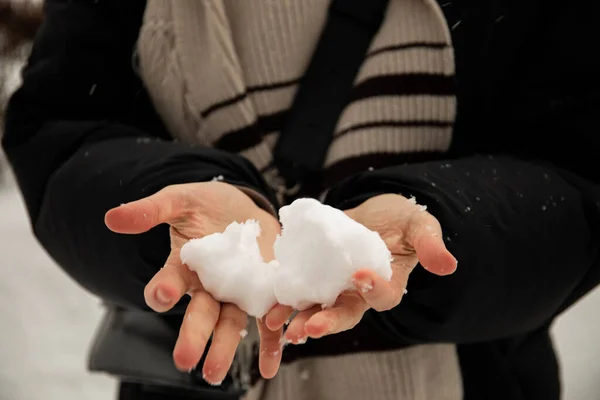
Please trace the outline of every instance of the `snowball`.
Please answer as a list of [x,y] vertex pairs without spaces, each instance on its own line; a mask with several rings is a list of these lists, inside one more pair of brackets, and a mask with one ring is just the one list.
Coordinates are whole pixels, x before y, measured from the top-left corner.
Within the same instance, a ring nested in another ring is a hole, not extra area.
[[[223,233],[216,233],[200,239],[194,239],[185,244],[181,250],[181,259],[191,270],[196,272],[204,288],[218,301],[235,304],[252,317],[261,318],[278,302],[302,310],[319,303],[323,308],[332,306],[337,298],[344,290],[353,289],[352,274],[361,269],[371,269],[389,282],[392,274],[390,252],[378,233],[372,231],[348,217],[343,211],[324,205],[314,199],[300,199],[280,210],[280,219],[283,226],[282,233],[275,241],[274,248],[276,260],[266,263],[262,259],[257,241],[260,231],[259,222],[231,223]],[[366,292],[373,287],[367,287],[361,289]]]
[[266,314],[276,303],[273,288],[274,276],[278,269],[276,260],[266,264],[262,259],[257,241],[260,231],[260,227],[257,221],[250,220],[242,224],[234,222],[227,227],[223,233],[215,233],[199,239],[194,239],[185,244],[182,248],[180,254],[182,262],[198,274],[199,279],[206,291],[219,301],[235,304],[249,315],[259,318]]
[[275,276],[274,292],[278,302],[302,310],[317,303],[329,308],[344,290],[353,289],[352,278],[353,273],[361,269],[371,269],[389,282],[392,275],[390,252],[378,233],[372,231],[349,217],[342,211],[323,204],[313,199],[299,199],[280,209],[280,220],[283,227],[281,235],[277,238],[274,246],[275,256],[280,265]]

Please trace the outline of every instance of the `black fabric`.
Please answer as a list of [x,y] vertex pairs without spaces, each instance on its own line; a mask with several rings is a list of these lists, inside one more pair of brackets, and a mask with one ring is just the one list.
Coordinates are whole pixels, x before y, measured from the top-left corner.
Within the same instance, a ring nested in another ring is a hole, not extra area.
[[274,163],[289,188],[302,183],[305,192],[317,195],[320,189],[318,175],[323,167],[327,151],[331,143],[338,118],[350,98],[354,81],[372,40],[380,26],[389,0],[372,0],[367,2],[360,0],[334,0],[330,7],[327,21],[289,112],[285,124],[274,149]]
[[351,208],[376,194],[399,193],[408,197],[413,196],[439,220],[443,228],[446,245],[458,260],[458,271],[449,277],[437,277],[420,268],[412,273],[408,284],[409,295],[391,312],[370,314],[369,321],[382,330],[407,343],[439,342],[468,343],[496,340],[535,331],[572,302],[571,294],[580,292],[579,285],[600,282],[600,207],[600,186],[580,181],[569,172],[544,164],[522,161],[506,156],[475,156],[458,160],[405,165],[360,174],[331,190],[326,202],[343,209]]
[[[600,171],[596,162],[600,147],[596,115],[600,105],[599,60],[589,55],[597,45],[597,3],[576,4],[529,0],[519,2],[455,0],[442,7],[452,29],[457,66],[458,112],[452,147],[447,154],[428,154],[425,162],[400,165],[360,173],[333,186],[326,201],[338,207],[351,207],[374,195],[390,191],[416,196],[442,223],[448,245],[460,261],[456,275],[439,279],[418,269],[410,276],[408,294],[398,308],[386,313],[369,313],[359,327],[349,332],[287,348],[283,353],[287,360],[318,354],[391,348],[440,341],[457,341],[467,399],[558,398],[557,372],[546,329],[554,317],[598,284],[600,277],[598,257],[599,238]],[[169,251],[166,227],[160,227],[144,235],[124,236],[110,233],[103,225],[103,213],[117,204],[142,197],[173,183],[202,181],[218,175],[261,192],[275,204],[259,173],[240,157],[223,151],[175,143],[164,129],[130,64],[145,5],[143,1],[48,0],[45,5],[46,17],[24,74],[24,84],[9,101],[3,144],[23,192],[36,236],[61,267],[77,281],[104,299],[131,308],[143,308],[143,286],[162,265]],[[477,153],[494,153],[492,159]],[[543,380],[553,383],[542,388]]]
[[560,400],[560,383],[556,378],[559,374],[559,367],[547,326],[531,333],[497,341],[458,346],[463,383],[465,399],[496,399],[527,400],[531,399]]

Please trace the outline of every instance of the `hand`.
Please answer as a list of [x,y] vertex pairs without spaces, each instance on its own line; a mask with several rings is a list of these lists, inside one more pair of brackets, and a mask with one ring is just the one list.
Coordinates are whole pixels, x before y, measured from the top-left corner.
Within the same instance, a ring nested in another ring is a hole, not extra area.
[[[189,270],[180,260],[180,249],[188,240],[223,231],[232,221],[243,222],[252,218],[260,222],[262,233],[258,240],[262,255],[267,262],[273,259],[273,243],[280,230],[279,222],[270,214],[256,206],[250,198],[236,187],[222,182],[205,182],[170,186],[149,197],[120,206],[107,212],[105,219],[107,227],[115,232],[125,234],[137,234],[145,232],[160,224],[166,223],[170,225],[171,252],[163,268],[157,272],[145,288],[144,294],[147,305],[157,312],[168,312],[186,293],[191,296],[173,353],[174,362],[180,370],[188,371],[196,367],[203,354],[210,336],[214,332],[212,343],[203,367],[203,375],[208,382],[215,383],[223,381],[231,365],[237,347],[241,339],[240,333],[247,325],[247,315],[233,304],[221,304],[204,291],[196,273]],[[261,372],[266,379],[275,375],[281,360],[280,343],[282,330],[270,330],[258,321],[261,338]]]
[[[444,245],[441,228],[437,219],[417,205],[402,196],[393,194],[385,194],[369,199],[356,208],[345,211],[347,215],[368,228],[379,233],[393,256],[392,268],[393,274],[390,283],[371,270],[358,270],[352,277],[356,290],[346,292],[340,295],[333,307],[324,310],[318,305],[298,313],[289,326],[285,335],[286,339],[293,343],[302,343],[307,337],[317,338],[351,329],[359,323],[366,311],[372,308],[378,311],[390,310],[399,304],[406,288],[409,275],[419,262],[425,269],[437,275],[451,275],[456,269],[457,264],[456,260]],[[267,315],[265,321],[268,328],[277,331],[289,319],[293,311],[290,307],[277,305]]]

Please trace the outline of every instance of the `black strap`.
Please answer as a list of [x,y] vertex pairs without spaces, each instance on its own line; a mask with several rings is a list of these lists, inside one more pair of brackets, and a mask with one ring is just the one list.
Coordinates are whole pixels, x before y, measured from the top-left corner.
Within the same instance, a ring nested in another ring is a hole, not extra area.
[[328,19],[307,70],[301,82],[283,129],[274,150],[274,165],[288,188],[305,184],[315,177],[322,169],[328,149],[332,141],[338,119],[349,98],[356,77],[373,38],[379,29],[389,0],[333,0],[329,10]]

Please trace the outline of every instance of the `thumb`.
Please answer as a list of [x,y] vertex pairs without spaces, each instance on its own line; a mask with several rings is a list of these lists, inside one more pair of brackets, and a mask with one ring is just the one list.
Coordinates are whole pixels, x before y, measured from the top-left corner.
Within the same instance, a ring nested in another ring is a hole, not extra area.
[[430,234],[424,234],[414,242],[413,247],[415,250],[421,266],[430,272],[440,276],[454,273],[457,268],[457,261],[451,253],[446,248],[441,236]]
[[112,232],[127,234],[137,234],[145,232],[158,225],[164,223],[168,223],[180,217],[185,211],[185,202],[186,192],[179,185],[167,187],[148,197],[116,207],[108,211],[105,216],[105,224]]
[[448,275],[454,273],[457,267],[457,261],[453,255],[448,251],[442,238],[442,231],[439,223],[436,218],[426,212],[417,212],[413,217],[409,223],[407,240],[409,245],[414,249],[421,265],[428,271],[437,275]]

